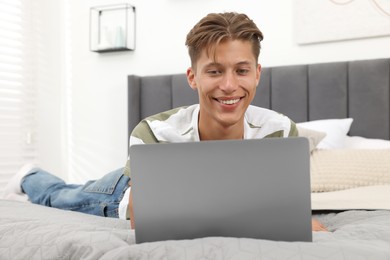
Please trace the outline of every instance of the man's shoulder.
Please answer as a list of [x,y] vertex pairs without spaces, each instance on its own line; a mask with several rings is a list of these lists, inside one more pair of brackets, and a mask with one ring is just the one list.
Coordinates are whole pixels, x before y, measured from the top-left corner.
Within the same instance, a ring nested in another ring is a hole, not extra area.
[[247,110],[246,114],[246,118],[248,122],[255,125],[264,123],[265,122],[270,120],[275,121],[279,121],[283,122],[290,119],[286,116],[276,111],[269,109],[256,106],[250,105]]
[[159,121],[165,121],[171,117],[172,116],[179,113],[180,112],[187,111],[189,110],[189,106],[181,106],[183,107],[179,107],[175,108],[165,111],[155,114],[144,119],[143,121],[145,121],[149,122],[158,120]]
[[250,136],[255,137],[255,136],[274,137],[296,136],[296,127],[294,122],[288,117],[276,111],[264,108],[250,105],[248,108],[245,116],[250,129],[249,132],[251,132]]
[[135,127],[131,135],[133,137],[143,140],[147,140],[151,142],[169,141],[163,137],[171,132],[179,131],[178,132],[184,131],[181,129],[187,129],[191,124],[192,117],[194,113],[198,107],[198,105],[193,105],[189,106],[185,106],[179,107],[162,112],[156,114],[145,118]]

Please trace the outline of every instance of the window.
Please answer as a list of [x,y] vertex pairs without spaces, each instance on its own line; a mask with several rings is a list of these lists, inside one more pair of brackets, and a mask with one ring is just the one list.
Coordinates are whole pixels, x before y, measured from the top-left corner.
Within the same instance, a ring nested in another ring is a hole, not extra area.
[[0,194],[2,194],[5,185],[14,173],[26,162],[32,162],[37,160],[36,128],[36,90],[34,82],[34,65],[32,46],[34,46],[32,36],[32,30],[30,20],[31,15],[29,5],[30,1],[22,0],[0,0]]

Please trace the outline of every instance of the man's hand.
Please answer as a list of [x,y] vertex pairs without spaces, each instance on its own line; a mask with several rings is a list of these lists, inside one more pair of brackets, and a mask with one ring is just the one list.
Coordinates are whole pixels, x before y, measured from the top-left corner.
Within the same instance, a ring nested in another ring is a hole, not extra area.
[[317,220],[313,218],[312,219],[312,231],[328,231],[324,225]]
[[[130,219],[131,229],[135,229],[134,213],[133,208],[132,191],[131,189],[130,192],[128,208],[129,214]],[[131,188],[131,181],[129,181],[129,185]]]

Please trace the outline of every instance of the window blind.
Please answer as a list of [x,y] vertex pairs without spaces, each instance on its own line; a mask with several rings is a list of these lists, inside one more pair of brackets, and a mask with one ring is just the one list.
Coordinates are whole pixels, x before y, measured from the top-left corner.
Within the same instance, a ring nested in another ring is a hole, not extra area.
[[31,30],[29,1],[23,0],[0,0],[0,195],[1,195],[7,182],[24,163],[36,161],[37,157],[36,131],[35,108],[36,104],[36,90],[34,86],[33,74],[33,69],[32,50],[28,50],[34,46],[31,39]]

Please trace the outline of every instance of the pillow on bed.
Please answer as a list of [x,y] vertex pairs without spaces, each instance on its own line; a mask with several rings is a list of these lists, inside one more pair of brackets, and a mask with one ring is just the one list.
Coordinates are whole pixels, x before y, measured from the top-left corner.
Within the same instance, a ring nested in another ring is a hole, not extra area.
[[319,143],[325,138],[326,134],[326,133],[309,129],[303,127],[297,126],[298,132],[298,136],[308,138],[310,147],[310,152],[314,151]]
[[326,133],[325,137],[317,146],[318,149],[335,149],[344,147],[345,138],[350,129],[353,119],[351,118],[346,118],[344,119],[333,119],[317,120],[299,123],[297,123],[297,127],[302,127],[313,130],[320,131]]
[[390,149],[338,149],[334,150],[315,150],[311,156],[311,184],[312,192],[325,192],[349,189],[366,186],[390,184]]
[[381,139],[367,138],[359,136],[346,136],[344,144],[344,148],[349,149],[390,149],[390,141],[388,140]]

